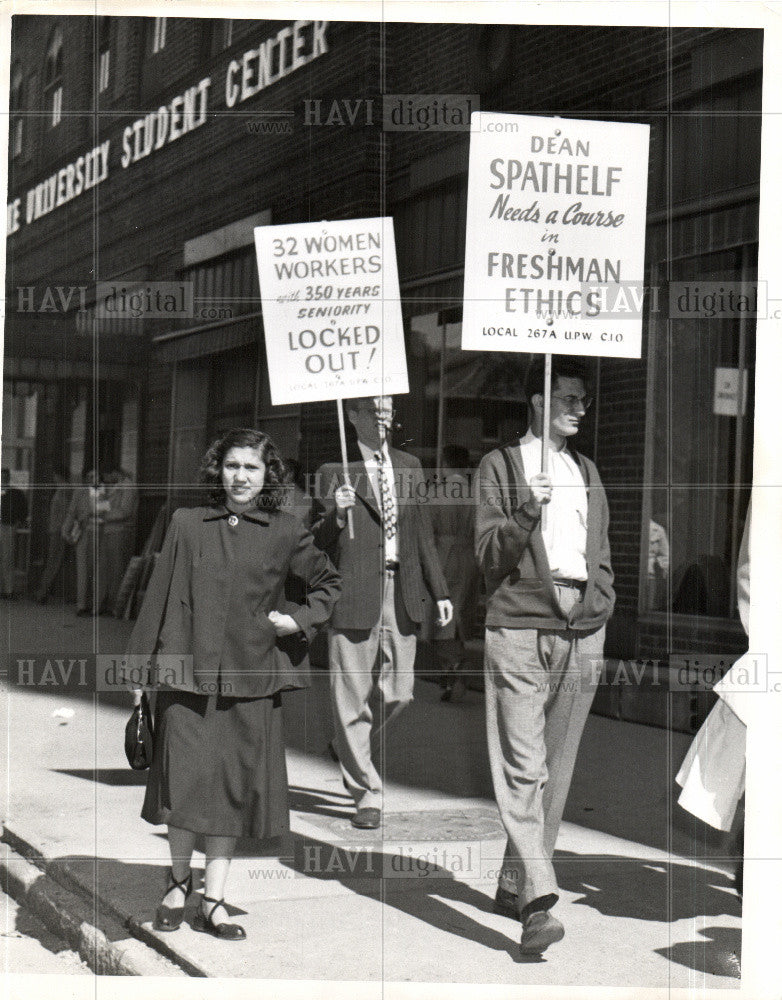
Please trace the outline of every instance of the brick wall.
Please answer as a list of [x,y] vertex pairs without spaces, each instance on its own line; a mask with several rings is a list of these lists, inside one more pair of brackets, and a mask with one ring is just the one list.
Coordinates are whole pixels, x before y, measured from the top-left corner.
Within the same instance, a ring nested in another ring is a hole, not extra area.
[[[719,30],[576,27],[331,23],[326,54],[227,113],[222,88],[228,62],[279,30],[276,22],[236,21],[233,47],[203,60],[204,24],[169,17],[165,53],[144,58],[145,18],[114,19],[112,27],[113,84],[93,109],[94,18],[14,17],[14,51],[23,62],[26,77],[37,73],[37,93],[26,93],[26,110],[41,111],[45,51],[52,25],[60,23],[65,37],[63,122],[53,131],[39,115],[28,121],[26,156],[11,163],[10,192],[19,195],[104,137],[112,140],[110,176],[105,182],[15,234],[8,242],[10,291],[17,284],[89,284],[92,280],[136,272],[156,281],[176,276],[184,241],[263,209],[271,209],[273,223],[395,214],[401,274],[412,277],[430,270],[459,268],[459,255],[427,250],[427,231],[421,221],[423,200],[440,187],[463,185],[468,134],[438,131],[382,132],[381,94],[479,94],[482,109],[519,113],[649,121],[652,126],[650,166],[650,211],[663,207],[669,194],[668,169],[682,153],[667,146],[668,93],[693,103],[704,87],[717,83],[729,72],[759,72],[760,35]],[[648,359],[602,361],[597,462],[609,494],[618,609],[608,636],[613,655],[631,655],[668,641],[658,627],[637,624]],[[124,169],[118,164],[123,127],[210,75],[209,119],[203,126]],[[167,475],[171,369],[152,357],[142,410],[140,478],[161,487]],[[338,454],[334,403],[302,406],[300,457],[308,471]],[[726,169],[712,171],[706,157],[728,157],[728,148],[686,152],[698,178],[697,197],[714,194]],[[442,281],[415,288],[418,313],[447,305]],[[454,196],[458,207],[437,237],[456,246],[464,237],[464,203]],[[289,112],[290,133],[253,132],[250,127],[269,112]],[[429,161],[432,187],[409,187],[411,167]],[[496,72],[489,72],[480,59],[485,51],[505,53]],[[305,101],[320,101],[316,122],[305,114]],[[448,286],[448,295],[462,283],[456,277]]]

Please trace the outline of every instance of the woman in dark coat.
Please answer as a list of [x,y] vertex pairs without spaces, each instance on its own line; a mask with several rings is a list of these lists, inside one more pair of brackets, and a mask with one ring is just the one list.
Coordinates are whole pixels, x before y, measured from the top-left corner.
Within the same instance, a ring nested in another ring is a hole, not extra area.
[[129,654],[152,658],[152,686],[157,687],[155,750],[141,816],[152,824],[167,823],[172,863],[169,886],[154,920],[157,930],[175,930],[182,922],[185,900],[192,887],[191,858],[198,833],[205,835],[205,891],[192,928],[234,941],[246,937],[242,926],[226,922],[223,893],[237,837],[265,839],[288,832],[287,779],[281,720],[281,691],[308,686],[307,641],[328,618],[339,593],[339,576],[299,519],[280,509],[285,471],[273,442],[259,430],[237,429],[215,442],[205,455],[200,474],[201,482],[212,487],[209,506],[175,511],[130,642]]

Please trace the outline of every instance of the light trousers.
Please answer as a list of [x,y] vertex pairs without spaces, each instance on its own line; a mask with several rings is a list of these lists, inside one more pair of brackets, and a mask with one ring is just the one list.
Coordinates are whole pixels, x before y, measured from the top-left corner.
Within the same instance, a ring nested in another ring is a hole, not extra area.
[[329,634],[330,689],[335,732],[334,745],[339,757],[344,784],[354,799],[357,808],[382,808],[382,781],[372,758],[373,745],[382,751],[386,727],[413,698],[416,635],[410,623],[397,621],[401,616],[396,606],[395,593],[397,578],[393,572],[385,571],[381,618],[371,630],[331,630]]
[[[604,628],[589,635],[569,631],[503,628],[486,629],[484,669],[488,749],[495,796],[508,839],[499,881],[500,886],[518,895],[519,909],[539,897],[558,892],[552,857],[584,726],[593,700],[603,656]],[[566,614],[581,598],[580,588],[557,586],[558,601]]]

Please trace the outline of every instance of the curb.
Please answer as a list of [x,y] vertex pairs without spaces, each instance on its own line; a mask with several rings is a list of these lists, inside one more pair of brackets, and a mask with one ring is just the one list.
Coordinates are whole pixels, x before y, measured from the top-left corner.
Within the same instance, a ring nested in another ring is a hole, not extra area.
[[4,825],[0,861],[0,884],[5,892],[41,919],[48,929],[67,942],[95,974],[126,976],[171,976],[204,975],[200,970],[186,970],[173,953],[167,957],[132,935],[143,935],[146,940],[152,937],[131,921],[124,924],[105,910],[101,913],[101,927],[96,926],[96,907],[83,893],[56,881],[49,875],[46,860]]

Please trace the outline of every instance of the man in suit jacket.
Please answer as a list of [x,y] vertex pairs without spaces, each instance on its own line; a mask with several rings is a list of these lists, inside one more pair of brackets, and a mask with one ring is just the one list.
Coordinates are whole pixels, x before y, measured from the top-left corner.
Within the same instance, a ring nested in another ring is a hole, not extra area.
[[[317,544],[329,554],[342,577],[342,593],[332,614],[329,641],[332,706],[336,733],[333,744],[342,768],[343,780],[357,805],[352,825],[373,830],[380,825],[383,785],[372,760],[372,740],[412,700],[417,631],[424,617],[426,587],[438,605],[439,623],[445,627],[454,614],[436,552],[426,500],[426,485],[418,459],[388,446],[387,436],[393,417],[391,397],[349,399],[346,404],[348,419],[356,430],[358,454],[348,467],[350,485],[344,485],[341,464],[325,464],[318,472],[313,528]],[[354,536],[351,540],[346,520],[351,509]],[[379,713],[371,703],[379,701]]]

